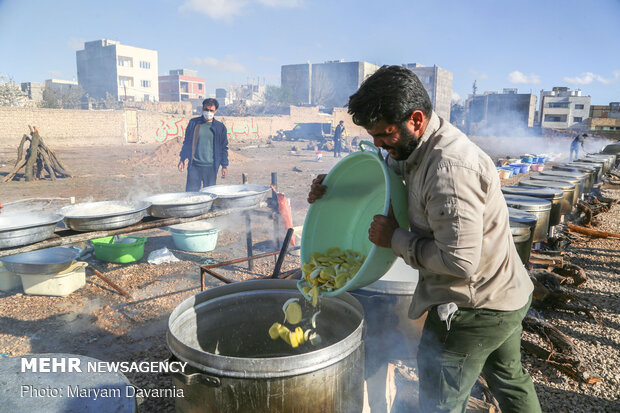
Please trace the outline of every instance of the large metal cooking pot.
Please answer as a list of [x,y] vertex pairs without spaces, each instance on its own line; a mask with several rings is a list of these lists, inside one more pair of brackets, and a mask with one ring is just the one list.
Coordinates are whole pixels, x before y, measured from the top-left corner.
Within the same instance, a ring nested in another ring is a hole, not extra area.
[[535,187],[544,187],[548,188],[561,189],[563,192],[563,197],[561,201],[561,214],[563,215],[568,214],[572,211],[572,207],[574,198],[575,189],[575,185],[568,182],[541,180],[526,179],[519,181],[518,186]]
[[4,266],[10,271],[19,274],[53,274],[64,270],[70,267],[74,260],[78,257],[80,252],[78,249],[70,247],[54,247],[17,254],[0,258]]
[[576,162],[569,162],[562,165],[563,166],[576,168],[581,171],[585,170],[593,172],[594,176],[594,182],[599,181],[602,175],[602,165],[592,163],[580,162],[574,161]]
[[561,213],[562,205],[562,201],[564,193],[562,189],[556,188],[529,186],[508,186],[500,188],[504,194],[529,196],[544,199],[551,202],[551,208],[549,220],[549,227],[557,225],[561,222],[562,211]]
[[548,233],[549,223],[549,219],[551,208],[551,202],[543,199],[519,195],[504,195],[507,206],[528,212],[538,217],[533,237],[533,242],[540,242],[546,240]]
[[[336,297],[322,298],[315,310],[297,290],[296,280],[279,280],[275,279],[239,282],[210,289],[185,300],[170,314],[167,336],[167,345],[175,357],[190,364],[191,369],[173,376],[174,386],[183,390],[184,396],[176,399],[177,412],[282,412],[362,412],[364,370],[362,332],[364,321],[362,305],[349,294],[344,293]],[[305,330],[314,311],[321,310],[316,320],[317,330],[323,341],[316,348],[307,342],[294,349],[280,339],[272,340],[267,333],[273,322],[282,322],[282,305],[292,297],[300,298],[304,319],[300,324]]]
[[372,411],[387,411],[386,398],[386,388],[388,377],[388,365],[391,360],[415,360],[425,317],[414,321],[409,318],[408,313],[418,281],[418,271],[409,266],[402,258],[398,258],[382,278],[367,286],[350,292],[354,297],[358,299],[364,308],[366,324],[366,332],[364,340],[365,348],[365,375],[367,383],[368,401]]
[[592,186],[588,187],[589,182],[587,178],[587,174],[578,171],[572,172],[568,171],[552,170],[544,170],[540,172],[541,175],[546,176],[556,177],[563,178],[567,177],[572,178],[579,179],[580,188],[579,191],[580,196],[585,193],[589,193]]
[[64,222],[70,228],[76,231],[90,231],[107,230],[125,227],[136,223],[142,220],[147,215],[150,204],[142,201],[103,201],[99,202],[81,203],[64,207],[59,212],[64,215]]
[[556,176],[536,174],[533,174],[529,176],[530,181],[531,180],[550,182],[565,182],[573,184],[575,187],[573,194],[572,205],[575,206],[580,198],[581,180],[577,178],[573,178],[566,176]]
[[63,219],[63,215],[52,213],[35,213],[31,214],[20,214],[0,215],[0,248],[11,248],[35,243],[46,239],[52,236],[58,223]]
[[606,173],[606,169],[604,160],[600,159],[586,158],[581,158],[574,162],[580,163],[584,163],[589,165],[593,165],[599,168],[600,172],[599,173],[599,179]]
[[217,195],[213,205],[217,209],[224,209],[248,207],[257,205],[266,198],[271,189],[269,186],[250,184],[245,184],[241,185],[215,185],[202,188],[199,192],[205,192]]
[[201,192],[183,192],[181,193],[169,193],[153,195],[144,199],[144,201],[150,203],[149,214],[152,216],[161,218],[176,217],[192,217],[202,215],[210,210],[217,195]]
[[593,155],[589,154],[584,157],[577,160],[580,161],[588,161],[603,162],[604,164],[603,169],[603,173],[607,173],[611,168],[612,161],[610,157],[603,155]]
[[512,236],[519,256],[523,264],[527,265],[529,261],[535,230],[538,218],[537,216],[519,209],[508,207],[509,215],[509,222]]
[[596,181],[596,174],[593,168],[586,169],[573,166],[561,165],[553,165],[551,171],[546,171],[552,173],[557,172],[564,175],[560,176],[572,176],[577,177],[581,174],[583,177],[583,192],[587,194],[591,191],[593,186]]

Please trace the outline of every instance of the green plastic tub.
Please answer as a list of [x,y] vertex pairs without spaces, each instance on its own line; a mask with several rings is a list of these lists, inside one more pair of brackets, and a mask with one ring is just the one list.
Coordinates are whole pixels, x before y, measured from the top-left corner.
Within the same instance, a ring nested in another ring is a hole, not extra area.
[[114,236],[109,236],[101,238],[90,240],[93,245],[96,258],[103,261],[119,263],[127,263],[134,262],[142,258],[144,254],[144,248],[147,238],[145,237],[130,237],[120,236],[120,238],[129,239],[133,239],[136,241],[129,243],[121,242],[114,243]]
[[[323,182],[328,188],[325,195],[319,200],[310,205],[303,228],[301,247],[302,264],[310,261],[311,252],[323,252],[332,247],[338,247],[343,250],[348,249],[362,253],[367,257],[363,265],[355,276],[341,288],[328,292],[321,292],[321,296],[335,296],[344,292],[362,288],[378,280],[390,269],[396,258],[391,248],[378,247],[369,241],[368,232],[373,216],[379,214],[387,215],[391,201],[396,218],[402,228],[409,229],[407,210],[407,198],[404,182],[387,166],[378,149],[368,142],[361,142],[360,147],[363,151],[350,154],[337,163],[330,171]],[[298,284],[300,292],[307,283],[302,278]],[[373,147],[373,151],[365,150],[366,146]]]

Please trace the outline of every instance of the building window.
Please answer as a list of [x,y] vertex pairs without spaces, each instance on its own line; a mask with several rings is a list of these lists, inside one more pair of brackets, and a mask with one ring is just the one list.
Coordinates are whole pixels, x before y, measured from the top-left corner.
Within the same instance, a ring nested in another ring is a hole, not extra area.
[[569,103],[567,102],[551,102],[546,106],[549,108],[569,108]]
[[577,123],[582,122],[582,117],[573,117],[573,122]]
[[547,122],[566,122],[567,118],[566,115],[550,115],[548,114],[544,116],[544,121]]
[[198,86],[198,90],[202,91],[203,90],[203,86],[202,83],[199,83]]
[[146,88],[150,88],[151,86],[151,81],[147,80],[141,80],[141,87]]
[[182,81],[180,83],[180,91],[185,93],[189,93],[189,87],[188,82]]
[[129,57],[119,56],[118,59],[118,66],[127,67],[133,67],[133,59]]
[[610,110],[613,111],[620,111],[620,103],[614,102],[610,104]]
[[118,79],[119,81],[119,86],[126,87],[133,87],[134,82],[132,77],[121,76],[120,75]]
[[150,69],[150,62],[144,61],[140,61],[140,68],[146,69]]
[[189,96],[185,94],[181,94],[181,101],[189,101]]
[[582,104],[575,104],[575,109],[577,110],[581,109],[582,110],[584,109],[584,105]]
[[149,94],[145,94],[144,96],[144,100],[145,102],[149,102],[150,100],[150,96]]

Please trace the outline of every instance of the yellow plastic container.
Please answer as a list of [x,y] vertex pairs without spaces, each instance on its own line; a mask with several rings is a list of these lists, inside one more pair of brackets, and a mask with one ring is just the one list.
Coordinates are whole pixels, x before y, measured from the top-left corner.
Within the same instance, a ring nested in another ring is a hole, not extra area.
[[22,287],[22,282],[20,276],[6,269],[0,261],[0,290],[3,291],[8,292]]
[[62,296],[66,296],[84,286],[86,282],[85,273],[85,268],[89,265],[85,262],[76,262],[66,269],[58,273],[52,274],[33,275],[27,274],[20,274],[23,287],[25,293],[31,295]]

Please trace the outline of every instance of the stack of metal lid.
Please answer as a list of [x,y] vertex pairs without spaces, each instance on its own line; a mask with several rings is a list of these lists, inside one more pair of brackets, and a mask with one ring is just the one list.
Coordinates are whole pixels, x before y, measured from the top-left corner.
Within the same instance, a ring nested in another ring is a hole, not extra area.
[[564,177],[579,179],[580,187],[580,195],[584,193],[588,193],[592,187],[588,187],[588,182],[586,174],[578,171],[571,172],[571,171],[546,170],[545,170],[539,173],[544,176],[558,177],[563,179]]
[[561,182],[570,183],[574,185],[575,189],[573,193],[573,198],[571,202],[572,205],[576,205],[580,197],[581,191],[581,180],[578,178],[574,178],[566,176],[560,176],[542,175],[539,173],[537,174],[533,174],[529,176],[529,180],[541,181],[548,182]]
[[557,181],[541,180],[525,179],[520,181],[519,181],[518,185],[521,186],[539,187],[548,188],[559,189],[563,191],[563,196],[561,202],[561,214],[563,215],[571,213],[572,208],[575,190],[576,189],[575,185],[568,182]]

